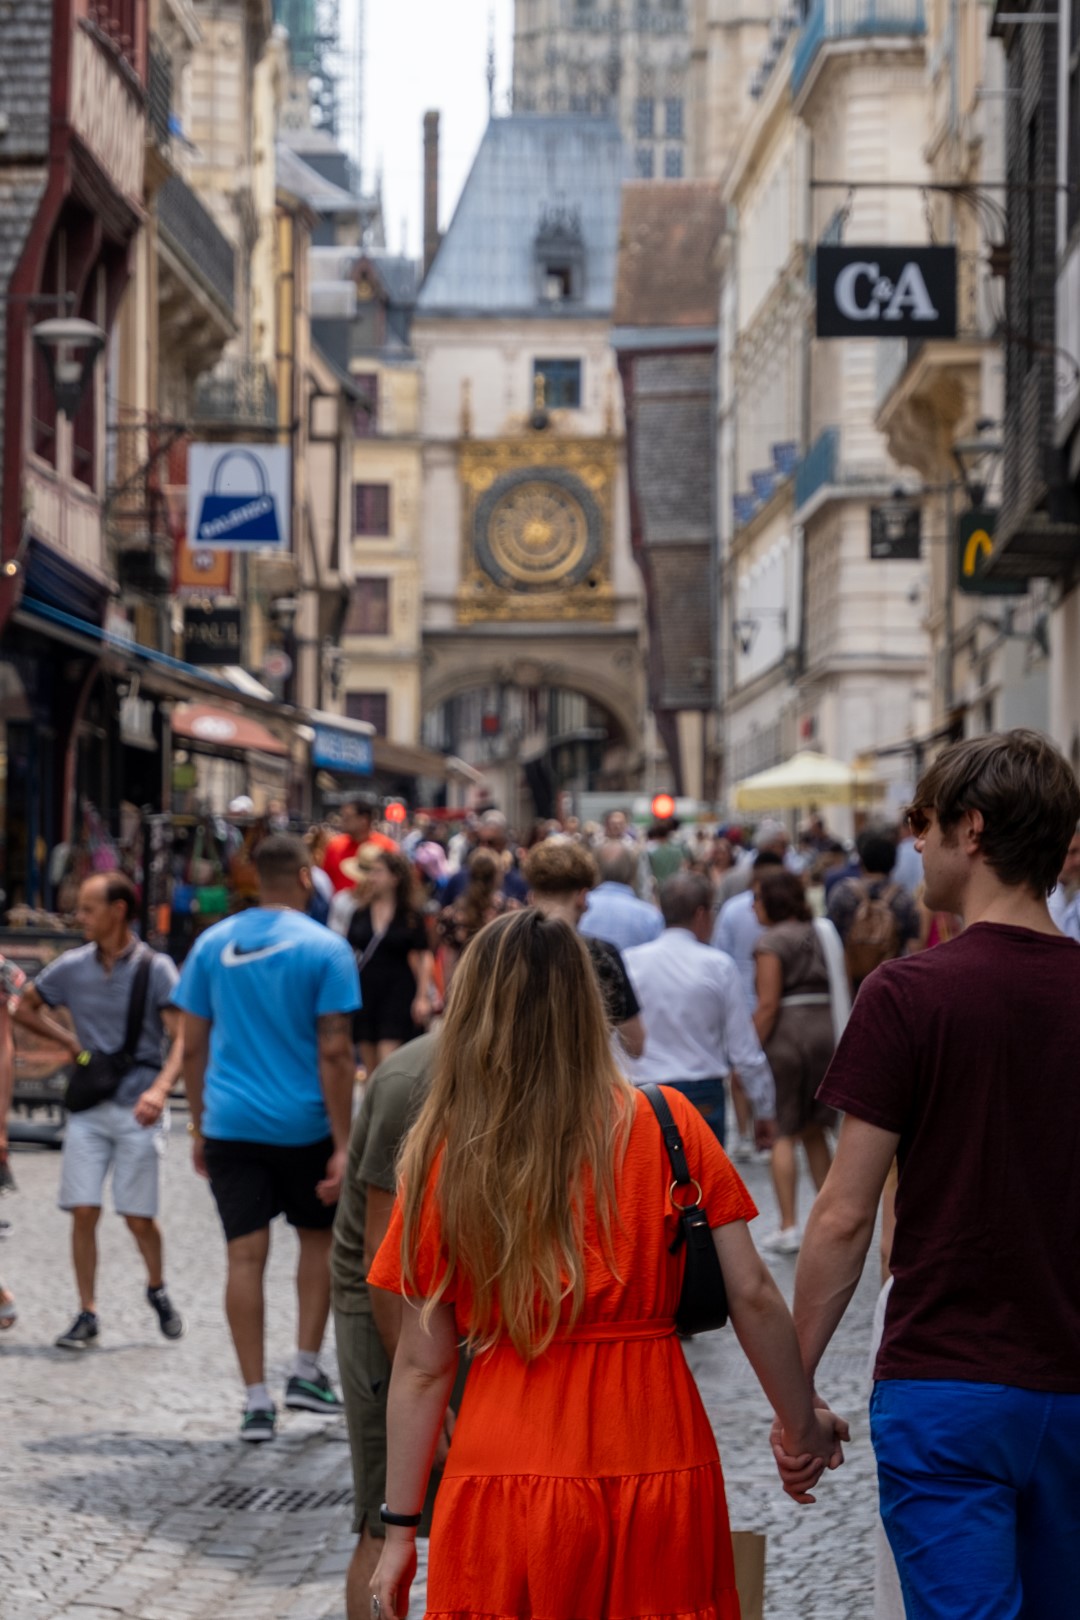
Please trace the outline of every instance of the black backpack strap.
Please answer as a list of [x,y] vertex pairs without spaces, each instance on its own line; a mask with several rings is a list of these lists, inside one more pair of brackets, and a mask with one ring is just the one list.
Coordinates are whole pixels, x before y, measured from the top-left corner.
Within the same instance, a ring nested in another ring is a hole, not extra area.
[[691,1175],[679,1131],[667,1101],[659,1085],[650,1082],[641,1087],[659,1122],[675,1181],[680,1185],[689,1185],[693,1179]]
[[136,948],[136,963],[128,1009],[126,1031],[123,1051],[134,1066],[137,1050],[145,1015],[153,953],[145,944],[140,943]]

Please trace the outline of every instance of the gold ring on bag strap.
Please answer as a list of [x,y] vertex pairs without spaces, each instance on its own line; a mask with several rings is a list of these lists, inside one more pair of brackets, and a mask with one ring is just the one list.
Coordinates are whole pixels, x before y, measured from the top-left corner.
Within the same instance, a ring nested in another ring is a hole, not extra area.
[[[703,1194],[701,1186],[696,1180],[692,1180],[689,1184],[673,1181],[669,1190],[669,1198],[674,1208],[678,1210],[690,1209],[701,1205]],[[676,1189],[681,1185],[687,1185],[696,1189],[696,1197],[693,1202],[684,1205],[678,1202],[675,1196]]]

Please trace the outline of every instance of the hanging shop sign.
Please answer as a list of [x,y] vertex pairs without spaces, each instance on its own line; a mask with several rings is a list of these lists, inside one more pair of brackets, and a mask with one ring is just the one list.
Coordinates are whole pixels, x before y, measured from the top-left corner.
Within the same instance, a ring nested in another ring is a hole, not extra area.
[[898,500],[870,507],[870,558],[875,561],[894,560],[919,560],[921,556],[921,508],[913,502]]
[[822,244],[816,248],[817,334],[819,338],[855,337],[953,339],[957,329],[957,259],[955,247],[921,246],[839,246]]
[[188,457],[188,481],[189,545],[220,551],[290,550],[290,452],[287,446],[192,444]]
[[1025,594],[1028,588],[1028,580],[985,576],[985,564],[992,552],[997,515],[997,511],[989,509],[974,509],[960,515],[956,522],[955,543],[958,589],[965,594],[1000,596],[1017,596]]
[[319,724],[314,727],[314,738],[311,749],[311,761],[314,766],[356,775],[371,775],[374,769],[374,754],[372,737],[362,734]]
[[224,666],[237,665],[242,662],[242,610],[238,607],[215,607],[186,603],[183,612],[184,661],[197,666]]

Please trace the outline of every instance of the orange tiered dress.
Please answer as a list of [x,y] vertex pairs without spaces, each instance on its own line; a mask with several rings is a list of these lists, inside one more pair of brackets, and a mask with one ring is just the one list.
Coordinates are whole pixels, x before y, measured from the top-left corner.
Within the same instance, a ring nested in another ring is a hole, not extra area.
[[[472,1364],[435,1510],[430,1549],[427,1620],[740,1620],[724,1486],[715,1438],[673,1326],[685,1259],[667,1253],[678,1226],[667,1195],[672,1177],[658,1124],[646,1098],[637,1092],[635,1118],[617,1190],[621,1221],[612,1237],[618,1277],[606,1263],[594,1213],[586,1211],[587,1272],[585,1305],[578,1322],[538,1359],[526,1364],[506,1339]],[[700,1114],[678,1093],[666,1089],[693,1176],[700,1182],[711,1227],[754,1217],[757,1208]],[[432,1187],[426,1201],[414,1275],[420,1296],[431,1290],[446,1264]],[[389,1291],[403,1291],[399,1206],[367,1281]],[[447,1294],[463,1337],[469,1325],[469,1285],[452,1277]]]

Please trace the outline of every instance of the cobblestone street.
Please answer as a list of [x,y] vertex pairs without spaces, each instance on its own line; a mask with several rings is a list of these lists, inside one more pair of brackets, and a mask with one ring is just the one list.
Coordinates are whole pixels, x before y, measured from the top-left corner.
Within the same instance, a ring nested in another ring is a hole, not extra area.
[[[167,1278],[190,1327],[179,1345],[163,1342],[145,1300],[137,1256],[124,1228],[110,1213],[103,1221],[99,1283],[101,1346],[79,1357],[50,1347],[74,1307],[66,1219],[54,1208],[59,1156],[26,1148],[12,1157],[21,1192],[2,1206],[15,1231],[0,1249],[0,1273],[19,1298],[20,1322],[0,1340],[4,1419],[0,1479],[4,1531],[0,1549],[0,1614],[15,1620],[260,1620],[342,1620],[344,1571],[349,1558],[351,1481],[344,1423],[285,1413],[275,1445],[246,1449],[235,1438],[239,1414],[237,1377],[221,1306],[223,1247],[208,1188],[190,1173],[182,1115],[176,1118],[164,1175]],[[768,1534],[768,1620],[870,1620],[873,1470],[866,1415],[866,1368],[877,1261],[871,1264],[822,1374],[821,1386],[855,1431],[844,1470],[824,1481],[816,1508],[798,1509],[780,1491],[767,1443],[768,1409],[730,1331],[686,1347],[720,1441],[733,1526]],[[276,1228],[269,1288],[270,1383],[279,1393],[292,1346],[294,1244],[285,1228]],[[763,1212],[757,1225],[766,1232],[774,1219],[766,1169],[755,1165],[745,1175]],[[788,1293],[795,1261],[783,1257],[772,1264]],[[412,1614],[422,1613],[422,1588],[414,1588]],[[334,1372],[332,1343],[324,1359]]]

